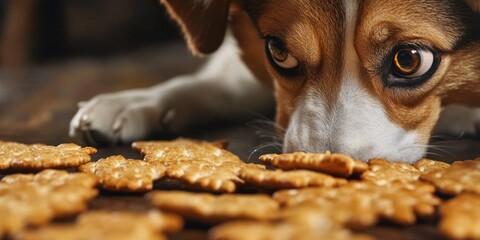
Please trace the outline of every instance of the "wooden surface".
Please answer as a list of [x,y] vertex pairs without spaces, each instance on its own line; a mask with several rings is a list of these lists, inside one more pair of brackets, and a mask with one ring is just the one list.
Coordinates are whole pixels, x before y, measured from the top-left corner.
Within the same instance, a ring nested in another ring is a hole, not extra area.
[[[14,76],[0,72],[0,139],[28,143],[38,143],[57,144],[68,142],[83,144],[81,140],[68,137],[68,125],[77,108],[77,102],[86,100],[99,93],[116,91],[125,89],[150,86],[176,75],[191,72],[203,62],[190,57],[182,43],[172,43],[119,57],[108,59],[78,59],[65,62],[34,67],[26,73]],[[272,140],[262,137],[269,128],[267,123],[257,117],[248,123],[243,122],[209,126],[186,132],[182,136],[211,140],[225,139],[230,142],[229,149],[247,161],[254,161],[259,154],[277,150],[273,148],[263,148],[265,142]],[[365,231],[381,239],[441,239],[435,228],[435,222],[425,220],[413,227],[400,227],[386,223]],[[480,155],[480,141],[473,139],[450,139],[434,143],[441,148],[432,149],[432,158],[448,161],[459,159],[468,159]],[[141,195],[102,193],[102,195],[90,204],[91,209],[124,209],[141,210],[149,207]],[[203,239],[208,226],[188,223],[188,229],[170,237],[174,239]],[[99,153],[94,156],[95,159],[121,153],[127,157],[141,157],[127,146],[100,148]],[[173,137],[171,136],[155,136],[159,138]]]

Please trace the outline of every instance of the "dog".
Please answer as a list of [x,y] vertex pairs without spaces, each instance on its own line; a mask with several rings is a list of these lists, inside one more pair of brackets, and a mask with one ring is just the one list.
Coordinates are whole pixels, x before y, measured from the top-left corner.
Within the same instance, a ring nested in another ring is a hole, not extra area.
[[70,134],[92,136],[94,132],[112,142],[128,142],[143,138],[154,130],[163,129],[177,131],[196,123],[226,118],[241,119],[248,111],[265,112],[276,102],[276,123],[283,132],[283,151],[325,152],[329,151],[347,154],[364,161],[374,158],[384,158],[391,161],[412,163],[425,155],[428,143],[444,105],[456,103],[472,106],[480,106],[480,0],[295,0],[162,0],[171,16],[181,27],[190,50],[194,55],[203,56],[213,53],[205,67],[195,74],[177,77],[153,87],[99,95],[82,106],[71,121]]

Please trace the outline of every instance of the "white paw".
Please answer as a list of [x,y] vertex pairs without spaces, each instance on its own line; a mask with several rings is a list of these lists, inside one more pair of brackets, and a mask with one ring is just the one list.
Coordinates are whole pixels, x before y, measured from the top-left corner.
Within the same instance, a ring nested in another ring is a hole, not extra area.
[[149,89],[141,89],[114,93],[98,95],[86,103],[81,103],[79,110],[71,121],[69,133],[72,136],[82,136],[89,144],[98,145],[125,143],[144,138],[152,132],[160,128],[162,118],[167,109],[163,108],[159,101],[159,97]]
[[466,137],[478,137],[480,134],[480,108],[470,108],[465,106],[457,105],[449,105],[443,109],[438,122],[434,130],[434,136],[438,136],[442,137],[447,136],[455,138]]

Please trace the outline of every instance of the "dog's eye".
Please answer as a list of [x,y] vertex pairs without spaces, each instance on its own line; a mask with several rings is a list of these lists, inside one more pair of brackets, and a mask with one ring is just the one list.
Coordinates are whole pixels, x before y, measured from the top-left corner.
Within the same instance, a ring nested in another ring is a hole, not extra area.
[[266,51],[269,58],[273,65],[276,67],[287,70],[296,68],[299,64],[298,60],[290,54],[284,45],[278,38],[272,37],[267,37],[266,40]]
[[419,77],[423,75],[429,71],[433,64],[434,60],[434,56],[432,52],[428,50],[418,49],[411,47],[406,47],[398,50],[395,54],[393,58],[393,69],[394,73],[400,77],[411,78]]
[[419,86],[427,80],[434,74],[438,67],[440,62],[440,55],[436,52],[427,48],[414,45],[400,45],[393,49],[390,55],[390,73],[388,78],[387,76],[387,85],[393,87],[412,87]]

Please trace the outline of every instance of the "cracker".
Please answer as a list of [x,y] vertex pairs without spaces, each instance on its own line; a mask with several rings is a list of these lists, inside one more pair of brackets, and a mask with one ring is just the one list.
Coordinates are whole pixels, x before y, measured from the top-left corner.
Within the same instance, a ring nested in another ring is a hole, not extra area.
[[166,239],[162,232],[167,232],[178,231],[183,225],[182,220],[178,217],[173,215],[163,214],[154,210],[145,213],[139,212],[120,212],[98,211],[87,212],[80,215],[74,224],[53,225],[33,230],[23,231],[15,236],[19,239],[51,240],[76,239],[98,239],[127,240],[131,239],[148,240]]
[[244,184],[243,180],[238,177],[240,169],[246,165],[239,157],[232,153],[219,147],[218,144],[185,139],[180,139],[173,141],[134,142],[133,147],[141,151],[145,156],[146,161],[163,165],[167,167],[166,173],[166,177],[177,179],[195,187],[208,191],[215,192],[223,192],[230,193],[235,191],[238,185]]
[[456,195],[464,192],[468,192],[480,194],[480,184],[478,184],[480,181],[480,157],[475,160],[455,161],[450,167],[446,168],[442,168],[433,170],[421,176],[421,179],[427,181],[431,183],[436,187],[438,191],[444,194],[451,195]]
[[192,193],[180,191],[155,191],[147,194],[147,199],[156,207],[162,210],[178,214],[188,219],[208,223],[215,223],[232,220],[249,219],[264,220],[276,218],[279,208],[279,203],[266,195],[259,194],[253,195],[239,195],[229,194],[215,195],[207,193]]
[[274,194],[274,198],[286,207],[306,207],[314,209],[322,212],[341,224],[346,224],[353,228],[362,228],[372,226],[382,218],[400,224],[407,225],[414,224],[416,220],[416,216],[427,217],[432,216],[435,212],[435,208],[441,201],[433,195],[434,189],[430,184],[415,182],[406,183],[402,182],[393,182],[386,186],[382,186],[372,182],[358,182],[352,181],[346,185],[336,188],[329,187],[279,191]]
[[[359,234],[354,234],[349,230],[341,228],[333,228],[329,229],[319,228],[314,228],[318,225],[299,225],[281,222],[281,223],[247,221],[239,221],[237,222],[226,223],[215,227],[209,231],[209,239],[214,240],[284,240],[311,239],[323,239],[346,240],[370,240],[374,238]],[[321,221],[325,219],[314,219],[324,225],[326,223]]]
[[101,159],[96,162],[91,162],[83,165],[78,168],[79,171],[90,173],[96,175],[102,188],[112,191],[141,192],[148,191],[153,188],[153,182],[163,177],[165,173],[165,167],[159,164],[151,163],[141,160],[127,159],[122,156],[109,156],[111,157]]
[[271,164],[275,167],[285,170],[300,169],[304,169],[322,172],[342,177],[346,177],[350,176],[354,173],[360,173],[366,170],[368,167],[366,163],[353,159],[347,155],[331,153],[328,151],[325,153],[309,153],[299,152],[284,154],[268,154],[260,156],[260,160]]
[[86,147],[83,148],[73,143],[67,144],[63,144],[56,146],[51,146],[40,144],[35,144],[29,145],[13,142],[6,142],[0,141],[0,170],[21,171],[37,171],[50,168],[65,168],[76,167],[87,162],[91,161],[91,155],[97,152],[96,148]]
[[432,160],[424,158],[414,163],[414,167],[418,169],[421,173],[425,174],[430,172],[434,170],[443,169],[449,168],[450,164],[444,162]]
[[332,176],[316,172],[305,170],[284,171],[280,170],[273,171],[259,168],[247,167],[241,169],[239,176],[247,183],[256,186],[271,189],[303,188],[307,187],[338,186],[346,184],[347,180],[332,177]]
[[55,170],[45,170],[36,174],[15,174],[4,177],[0,182],[0,212],[2,212],[2,217],[0,220],[0,231],[6,234],[15,232],[29,225],[39,225],[44,224],[56,217],[63,217],[73,215],[86,209],[87,202],[95,197],[99,192],[94,188],[96,184],[96,178],[90,174],[84,173],[68,173],[67,171]]
[[442,204],[440,212],[441,212],[441,220],[439,224],[439,228],[441,233],[451,239],[480,239],[480,196],[472,194],[463,194]]
[[401,181],[405,182],[416,181],[419,179],[421,174],[420,171],[410,164],[401,162],[390,162],[386,160],[382,159],[373,159],[368,162],[369,169],[361,174],[361,180],[371,181],[381,185],[385,185],[391,182],[396,181]]

